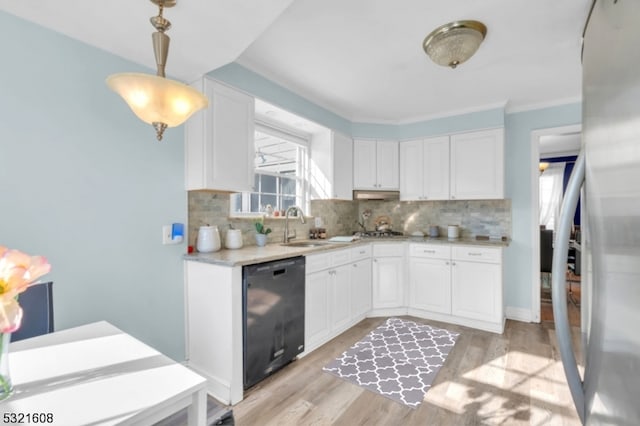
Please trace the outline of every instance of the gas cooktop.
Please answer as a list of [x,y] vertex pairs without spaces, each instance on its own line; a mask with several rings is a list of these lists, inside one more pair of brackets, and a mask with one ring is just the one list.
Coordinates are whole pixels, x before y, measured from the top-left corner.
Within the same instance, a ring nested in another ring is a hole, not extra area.
[[354,233],[354,235],[363,238],[388,238],[399,237],[405,235],[401,232],[397,231],[386,230],[384,231],[359,231]]

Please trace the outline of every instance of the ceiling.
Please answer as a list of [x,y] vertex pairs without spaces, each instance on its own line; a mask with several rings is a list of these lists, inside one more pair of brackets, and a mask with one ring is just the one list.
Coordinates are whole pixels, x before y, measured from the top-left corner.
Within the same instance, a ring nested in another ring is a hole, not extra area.
[[[512,111],[579,101],[581,96],[581,73],[580,58],[581,36],[591,0],[447,0],[405,0],[398,2],[383,0],[261,0],[180,0],[176,7],[166,10],[165,16],[174,26],[168,33],[172,39],[167,68],[168,74],[190,82],[201,75],[235,60],[250,69],[349,120],[358,122],[403,123],[503,106]],[[157,8],[149,1],[113,0],[99,5],[83,0],[41,0],[37,2],[0,0],[0,9],[155,69],[150,37],[153,30],[147,19],[157,13]],[[435,65],[422,50],[422,41],[431,30],[445,23],[462,19],[481,20],[488,28],[487,36],[475,56],[454,70]]]
[[[208,72],[234,61],[294,0],[178,0],[176,6],[164,10],[164,17],[172,23],[172,28],[166,33],[172,38],[166,68],[166,74],[190,83]],[[155,31],[148,19],[158,14],[158,7],[147,0],[111,0],[104,2],[81,0],[42,0],[32,1],[0,0],[0,9],[17,16],[151,68],[156,69],[151,38],[151,34]]]

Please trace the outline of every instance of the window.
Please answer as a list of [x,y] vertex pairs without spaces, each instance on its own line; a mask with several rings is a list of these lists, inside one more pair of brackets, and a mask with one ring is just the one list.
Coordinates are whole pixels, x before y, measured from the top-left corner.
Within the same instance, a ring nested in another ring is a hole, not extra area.
[[307,169],[308,159],[307,148],[309,143],[308,139],[287,130],[262,123],[257,121],[255,133],[254,182],[254,191],[235,194],[231,196],[231,215],[265,212],[269,206],[274,210],[285,210],[290,206],[296,205],[301,207],[304,211],[308,211],[308,198]]

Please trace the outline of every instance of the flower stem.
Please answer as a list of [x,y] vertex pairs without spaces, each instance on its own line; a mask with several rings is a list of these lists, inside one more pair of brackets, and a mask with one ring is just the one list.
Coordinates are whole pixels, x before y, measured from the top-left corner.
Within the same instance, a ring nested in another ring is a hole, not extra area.
[[[6,398],[11,392],[11,384],[10,380],[5,377],[4,371],[0,371],[0,385],[2,389],[0,396],[0,400]],[[3,357],[8,356],[8,352],[5,348],[5,333],[0,333],[0,369],[2,369],[2,365],[4,361]],[[9,339],[7,339],[7,345]]]

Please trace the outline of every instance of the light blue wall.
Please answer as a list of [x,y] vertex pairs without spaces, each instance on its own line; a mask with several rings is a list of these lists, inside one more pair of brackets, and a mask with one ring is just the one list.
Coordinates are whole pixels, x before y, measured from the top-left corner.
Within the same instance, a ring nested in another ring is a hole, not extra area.
[[182,255],[186,246],[161,246],[161,225],[173,222],[186,222],[187,208],[183,169],[183,128],[167,129],[162,143],[157,142],[152,128],[137,119],[122,100],[105,85],[104,80],[109,74],[126,71],[153,72],[110,54],[0,12],[2,65],[0,69],[0,244],[48,257],[53,270],[46,278],[54,281],[55,328],[60,329],[105,319],[177,360],[184,360],[184,317]]
[[256,97],[280,107],[286,110],[307,118],[319,124],[348,135],[351,135],[351,123],[347,120],[328,110],[313,103],[291,91],[236,63],[230,63],[207,74],[212,77],[247,92]]
[[394,125],[371,123],[353,123],[351,135],[356,138],[372,138],[404,140],[476,130],[480,129],[500,127],[504,126],[504,108],[496,108],[488,110],[475,112],[405,124],[398,125]]
[[531,169],[533,160],[531,156],[531,133],[535,130],[580,124],[582,120],[580,103],[510,114],[506,114],[505,127],[506,196],[512,200],[512,241],[505,253],[505,297],[507,306],[515,308],[530,309],[532,304],[531,295],[532,259],[540,254],[533,252],[531,237],[533,226],[538,220],[538,208],[531,205]]

